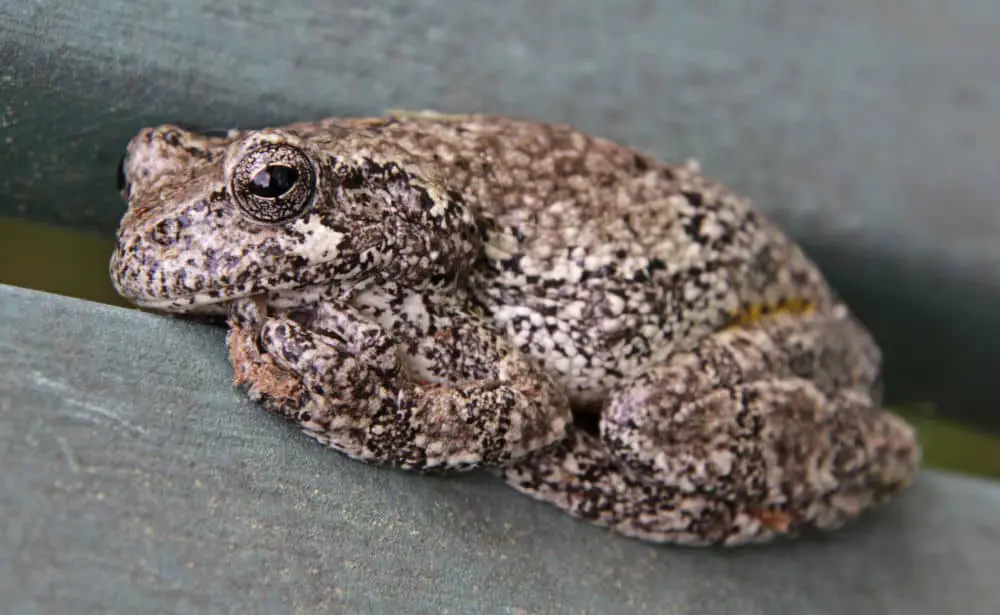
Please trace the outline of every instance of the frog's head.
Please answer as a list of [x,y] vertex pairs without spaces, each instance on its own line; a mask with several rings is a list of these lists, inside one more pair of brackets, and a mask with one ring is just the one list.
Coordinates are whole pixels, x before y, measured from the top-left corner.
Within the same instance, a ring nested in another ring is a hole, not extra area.
[[283,130],[235,131],[212,135],[194,133],[169,124],[143,130],[129,142],[119,170],[119,188],[129,206],[118,227],[116,248],[110,264],[113,283],[120,295],[141,306],[167,312],[222,313],[231,299],[332,284],[355,284],[376,277],[414,284],[451,281],[472,261],[478,234],[475,221],[458,194],[443,189],[407,154],[354,131],[328,129],[319,134],[291,126]]

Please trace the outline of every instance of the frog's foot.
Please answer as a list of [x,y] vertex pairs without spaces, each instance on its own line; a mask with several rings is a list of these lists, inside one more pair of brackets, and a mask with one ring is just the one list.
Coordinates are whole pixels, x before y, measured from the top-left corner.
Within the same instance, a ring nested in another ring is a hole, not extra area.
[[896,416],[878,407],[877,376],[878,354],[868,335],[844,313],[832,316],[777,316],[752,327],[722,331],[689,351],[679,351],[613,392],[602,415],[599,437],[577,430],[555,450],[543,451],[505,470],[505,479],[517,489],[593,522],[648,541],[696,545],[733,545],[762,542],[808,528],[834,529],[893,496],[913,481],[921,456],[914,430]]
[[559,390],[514,349],[495,359],[492,378],[453,385],[414,382],[408,375],[393,338],[380,326],[348,308],[329,309],[306,325],[285,316],[262,317],[260,306],[250,299],[233,304],[228,342],[238,381],[246,384],[250,397],[299,424],[306,432],[324,444],[358,460],[413,469],[469,469],[482,465],[503,465],[561,439],[570,420],[569,405]]

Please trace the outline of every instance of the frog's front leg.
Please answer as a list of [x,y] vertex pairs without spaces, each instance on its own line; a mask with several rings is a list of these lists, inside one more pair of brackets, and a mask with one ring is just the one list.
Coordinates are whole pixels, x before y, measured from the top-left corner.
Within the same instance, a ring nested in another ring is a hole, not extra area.
[[[464,335],[461,351],[466,355],[453,364],[475,365],[480,373],[466,375],[469,379],[451,384],[435,384],[419,381],[408,373],[395,340],[384,328],[347,306],[325,305],[305,325],[287,316],[261,316],[262,307],[251,299],[238,302],[232,308],[228,341],[237,381],[246,385],[251,397],[269,409],[294,421],[317,440],[356,459],[411,469],[469,469],[481,465],[504,465],[562,438],[571,419],[568,400],[552,381],[485,324],[465,319],[454,331],[438,331],[437,336],[445,346],[451,335]],[[469,336],[478,338],[478,343],[470,343]]]
[[559,506],[574,515],[648,541],[697,545],[758,543],[807,528],[834,529],[897,493],[913,480],[921,456],[913,428],[880,407],[879,352],[867,333],[841,308],[831,314],[807,316],[774,316],[749,327],[725,330],[689,349],[679,350],[614,391],[602,412],[599,437],[576,429],[557,448],[543,451],[503,471],[508,482],[520,491]]

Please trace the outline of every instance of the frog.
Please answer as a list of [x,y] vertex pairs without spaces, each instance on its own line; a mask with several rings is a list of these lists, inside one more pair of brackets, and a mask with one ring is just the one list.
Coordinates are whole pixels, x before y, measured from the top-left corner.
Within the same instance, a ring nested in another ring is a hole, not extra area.
[[128,142],[118,170],[118,188],[127,205],[118,228],[109,271],[117,292],[140,308],[167,315],[218,318],[223,322],[235,381],[256,404],[288,420],[321,444],[358,461],[418,472],[485,470],[518,491],[583,521],[649,543],[710,547],[751,545],[837,529],[894,499],[914,482],[922,456],[915,428],[883,405],[882,349],[805,251],[747,197],[706,176],[696,160],[669,162],[643,150],[563,123],[487,114],[392,110],[372,117],[338,116],[261,128],[200,131],[170,123],[143,128]]

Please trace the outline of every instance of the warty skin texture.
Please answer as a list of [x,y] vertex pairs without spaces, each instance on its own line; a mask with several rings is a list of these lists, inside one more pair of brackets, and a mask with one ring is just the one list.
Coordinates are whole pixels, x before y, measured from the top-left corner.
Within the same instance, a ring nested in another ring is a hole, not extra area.
[[225,314],[235,378],[265,407],[296,422],[320,442],[359,460],[418,470],[490,468],[518,490],[598,525],[648,541],[698,545],[732,545],[762,542],[809,528],[833,529],[890,498],[912,482],[921,458],[913,429],[881,407],[880,350],[802,251],[746,200],[702,176],[696,164],[669,165],[633,149],[562,126],[490,116],[399,113],[382,118],[339,118],[208,138],[170,125],[144,129],[129,143],[123,163],[123,193],[128,202],[110,269],[118,292],[141,306],[164,312]]

